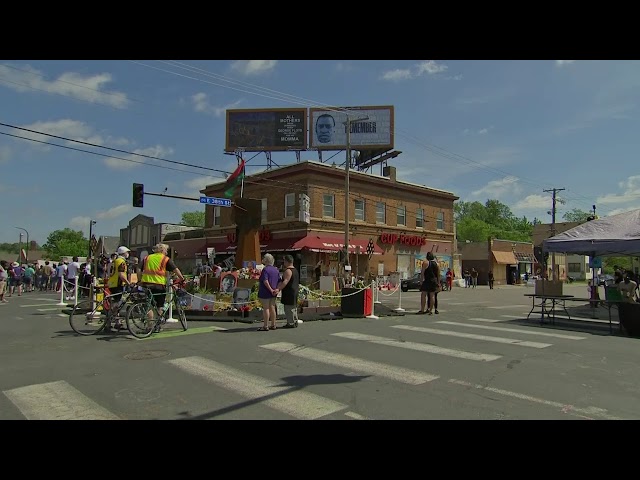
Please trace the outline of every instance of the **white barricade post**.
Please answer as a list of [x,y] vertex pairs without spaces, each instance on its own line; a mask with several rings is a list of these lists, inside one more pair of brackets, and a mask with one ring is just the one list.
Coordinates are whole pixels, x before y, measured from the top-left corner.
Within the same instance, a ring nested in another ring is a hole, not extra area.
[[167,284],[168,290],[168,295],[170,299],[169,306],[169,311],[168,316],[166,320],[169,323],[176,323],[180,320],[173,318],[173,306],[174,300],[177,301],[177,296],[171,292],[172,290],[172,281],[169,277]]
[[398,289],[399,293],[399,303],[398,307],[393,311],[400,313],[405,312],[405,309],[402,308],[401,303],[401,299],[402,291],[401,284],[395,288],[397,288]]
[[65,280],[63,276],[61,279],[60,299],[60,302],[57,304],[55,305],[62,306],[66,306],[65,297]]
[[[378,319],[379,317],[375,315],[374,310],[374,308],[375,302],[372,302],[372,308],[371,315],[366,316],[366,318],[371,319]],[[375,280],[374,282],[373,280],[370,287],[372,291],[372,301],[373,299],[374,293],[377,289]]]
[[374,286],[374,303],[380,304],[381,302],[379,299],[379,288],[378,281],[376,280],[372,280],[372,282]]
[[78,282],[78,277],[75,277],[74,294],[74,305],[75,307],[78,303],[78,291],[79,287]]

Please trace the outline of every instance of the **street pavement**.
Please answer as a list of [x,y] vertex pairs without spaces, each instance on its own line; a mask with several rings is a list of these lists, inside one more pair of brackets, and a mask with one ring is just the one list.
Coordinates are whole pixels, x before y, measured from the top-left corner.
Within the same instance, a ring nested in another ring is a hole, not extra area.
[[[377,306],[380,313],[402,306],[404,314],[366,318],[334,318],[304,322],[299,328],[260,332],[256,323],[190,321],[188,332],[182,332],[178,324],[169,324],[164,332],[141,341],[123,332],[85,337],[75,335],[61,310],[59,294],[36,292],[11,297],[0,309],[0,419],[330,419],[335,420],[426,419],[640,419],[639,339],[625,337],[616,327],[610,335],[606,309],[598,309],[596,320],[586,310],[571,321],[559,315],[554,326],[547,322],[541,325],[539,314],[525,320],[531,308],[530,287],[504,286],[491,290],[483,286],[474,289],[457,288],[439,294],[439,315],[418,315],[420,292],[380,292]],[[584,298],[587,287],[567,285],[563,292]]]

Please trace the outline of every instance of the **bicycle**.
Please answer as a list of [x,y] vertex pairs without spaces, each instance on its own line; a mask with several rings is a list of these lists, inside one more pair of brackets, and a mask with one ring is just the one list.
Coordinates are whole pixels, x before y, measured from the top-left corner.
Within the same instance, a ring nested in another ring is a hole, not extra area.
[[[185,284],[173,284],[169,294],[170,298],[166,300],[163,309],[159,315],[154,295],[150,289],[145,289],[146,296],[145,301],[136,303],[129,308],[126,315],[126,322],[127,328],[131,334],[137,338],[142,339],[147,338],[155,332],[159,332],[167,320],[170,305],[175,304],[174,314],[176,312],[184,332],[188,329],[186,314],[184,308],[187,292],[181,287]],[[154,313],[154,318],[150,319],[147,314],[152,310]]]
[[105,288],[105,297],[101,300],[94,300],[90,298],[86,298],[75,305],[69,316],[69,322],[71,327],[77,334],[85,336],[98,334],[105,330],[110,330],[113,321],[117,321],[119,315],[123,308],[129,309],[136,304],[135,300],[140,301],[137,297],[138,291],[136,285],[129,285],[124,288],[119,301],[113,303],[111,299],[118,294],[110,294],[108,288]]

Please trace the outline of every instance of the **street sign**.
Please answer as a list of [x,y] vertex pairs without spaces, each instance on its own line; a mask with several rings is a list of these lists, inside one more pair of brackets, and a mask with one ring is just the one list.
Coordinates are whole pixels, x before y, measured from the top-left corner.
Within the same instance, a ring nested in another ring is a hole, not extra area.
[[213,197],[200,196],[200,203],[202,204],[206,204],[227,207],[231,207],[232,203],[230,199],[226,199]]

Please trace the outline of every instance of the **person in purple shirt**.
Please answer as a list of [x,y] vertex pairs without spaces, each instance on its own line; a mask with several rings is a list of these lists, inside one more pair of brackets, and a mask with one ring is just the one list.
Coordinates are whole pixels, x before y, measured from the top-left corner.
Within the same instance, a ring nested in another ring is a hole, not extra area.
[[[264,266],[259,279],[259,284],[258,297],[263,309],[263,326],[257,330],[262,331],[267,331],[270,329],[275,330],[277,313],[276,308],[276,297],[278,293],[277,286],[280,278],[279,271],[274,265],[275,261],[273,255],[266,253],[263,258],[262,262]],[[269,322],[272,325],[269,327]]]

